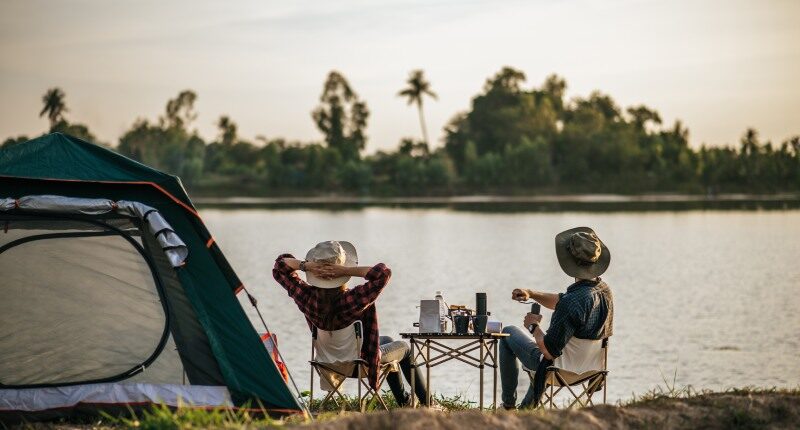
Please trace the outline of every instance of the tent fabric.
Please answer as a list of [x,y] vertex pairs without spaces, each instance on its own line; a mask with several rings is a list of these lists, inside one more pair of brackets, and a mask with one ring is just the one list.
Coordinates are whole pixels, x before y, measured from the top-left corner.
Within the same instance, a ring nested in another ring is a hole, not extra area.
[[[165,296],[169,305],[169,319],[171,338],[182,347],[178,351],[186,377],[184,381],[194,385],[225,385],[225,381],[206,335],[194,309],[185,293],[175,270],[171,270],[171,265],[164,253],[160,252],[160,246],[153,236],[146,234],[142,236],[143,247],[148,250],[160,274]],[[169,343],[164,350],[169,351]],[[154,370],[152,365],[148,370]]]
[[[183,373],[174,344],[169,345],[168,318],[158,290],[156,275],[138,249],[122,234],[112,230],[99,230],[98,225],[74,220],[52,219],[48,230],[35,229],[43,220],[29,221],[0,215],[0,222],[9,224],[0,237],[0,271],[3,275],[0,326],[0,384],[7,387],[41,385],[62,385],[100,381],[144,372],[150,382],[181,382]],[[129,222],[124,232],[135,232],[135,227]],[[61,231],[54,229],[60,224],[66,225]]]
[[80,404],[123,404],[160,403],[175,407],[181,405],[189,405],[197,407],[216,407],[233,405],[227,388],[223,386],[192,386],[169,384],[148,384],[144,383],[126,384],[116,384],[107,383],[60,387],[36,388],[15,390],[9,389],[0,389],[0,411],[40,411],[49,409],[74,407]]
[[4,204],[0,205],[0,210],[18,209],[49,213],[100,215],[109,213],[113,211],[128,216],[136,217],[147,223],[151,233],[155,235],[174,268],[183,265],[188,255],[188,249],[182,240],[177,236],[172,228],[154,208],[138,202],[124,201],[115,202],[107,199],[98,199],[78,198],[50,195],[41,195],[39,196],[25,196],[15,199],[7,198],[0,200],[4,202],[12,201],[14,205]]
[[115,205],[113,201],[104,199],[69,198],[65,197],[50,195],[42,196],[25,196],[17,199],[16,205],[19,209],[36,211],[96,215],[104,214],[113,211]]
[[[200,218],[178,178],[150,168],[107,149],[60,133],[54,133],[11,147],[0,149],[0,189],[4,195],[14,199],[29,195],[57,195],[82,198],[138,202],[156,209],[186,246],[190,256],[182,266],[173,270],[177,283],[207,338],[209,347],[234,404],[243,405],[249,402],[260,402],[267,410],[302,413],[304,409],[298,393],[287,386],[235,295],[241,286],[241,282]],[[4,208],[12,203],[7,200],[2,201]],[[11,215],[17,211],[7,210]]]
[[0,198],[0,210],[7,210],[14,209],[17,203],[15,199],[11,198]]

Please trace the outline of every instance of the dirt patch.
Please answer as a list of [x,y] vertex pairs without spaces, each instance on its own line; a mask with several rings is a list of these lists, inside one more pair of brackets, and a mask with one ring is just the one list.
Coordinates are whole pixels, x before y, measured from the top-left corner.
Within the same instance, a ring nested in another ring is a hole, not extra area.
[[354,414],[296,427],[304,429],[335,430],[385,429],[419,430],[550,429],[642,429],[647,428],[670,429],[773,429],[800,428],[800,395],[793,393],[730,393],[726,394],[707,394],[685,399],[656,399],[625,406],[603,405],[571,411],[543,411],[482,413],[477,411],[445,412],[403,409],[380,413]]

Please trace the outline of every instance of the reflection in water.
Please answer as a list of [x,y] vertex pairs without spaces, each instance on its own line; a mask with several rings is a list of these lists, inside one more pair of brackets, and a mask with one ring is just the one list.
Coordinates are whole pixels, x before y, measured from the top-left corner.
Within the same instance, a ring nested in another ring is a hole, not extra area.
[[[386,262],[393,270],[393,279],[377,303],[382,334],[394,336],[410,329],[418,315],[417,302],[443,290],[447,302],[474,306],[475,292],[488,292],[488,306],[493,316],[506,324],[520,324],[527,307],[509,300],[511,289],[519,287],[561,292],[570,282],[556,263],[553,240],[555,233],[581,224],[593,227],[612,250],[613,260],[605,278],[615,293],[615,335],[611,341],[609,392],[611,402],[653,388],[677,372],[677,384],[712,389],[749,385],[796,387],[800,381],[800,338],[796,335],[800,324],[800,297],[797,293],[800,280],[800,211],[564,212],[478,212],[442,209],[398,209],[370,207],[354,211],[307,210],[222,210],[209,208],[201,211],[208,226],[249,290],[256,296],[272,330],[278,334],[281,349],[301,389],[308,388],[310,339],[302,314],[271,278],[271,263],[279,253],[289,251],[300,257],[318,241],[330,239],[349,240],[357,246],[362,263]],[[462,393],[473,399],[477,397],[478,373],[453,361],[433,370],[433,390],[450,395]],[[550,313],[545,311],[545,327]]]

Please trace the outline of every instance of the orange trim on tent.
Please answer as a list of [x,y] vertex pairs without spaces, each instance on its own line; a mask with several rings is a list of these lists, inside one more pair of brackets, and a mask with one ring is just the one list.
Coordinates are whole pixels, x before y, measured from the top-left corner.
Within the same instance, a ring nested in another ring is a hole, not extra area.
[[244,285],[242,284],[241,284],[235,289],[234,294],[237,294],[244,289]]
[[214,236],[210,237],[206,244],[206,247],[209,248],[210,248],[215,241]]

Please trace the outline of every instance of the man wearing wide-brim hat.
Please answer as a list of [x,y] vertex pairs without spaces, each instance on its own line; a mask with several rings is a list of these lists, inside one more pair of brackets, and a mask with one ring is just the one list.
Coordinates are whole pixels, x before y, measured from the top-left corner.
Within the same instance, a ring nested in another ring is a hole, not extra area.
[[[499,353],[499,365],[501,373],[503,407],[507,409],[516,409],[516,393],[519,371],[518,360],[528,369],[536,370],[537,376],[544,375],[544,371],[562,351],[571,338],[599,340],[611,336],[613,321],[613,299],[610,288],[600,277],[609,267],[611,255],[609,250],[592,229],[587,227],[578,227],[559,233],[555,238],[556,256],[563,271],[575,280],[563,293],[550,293],[524,289],[513,289],[512,299],[520,301],[533,300],[554,311],[546,333],[538,326],[543,316],[528,313],[523,322],[524,328],[514,326],[504,327],[503,332],[511,335],[500,340]],[[536,388],[532,383],[520,407],[536,406],[542,387]],[[527,330],[533,326],[533,333]]]

